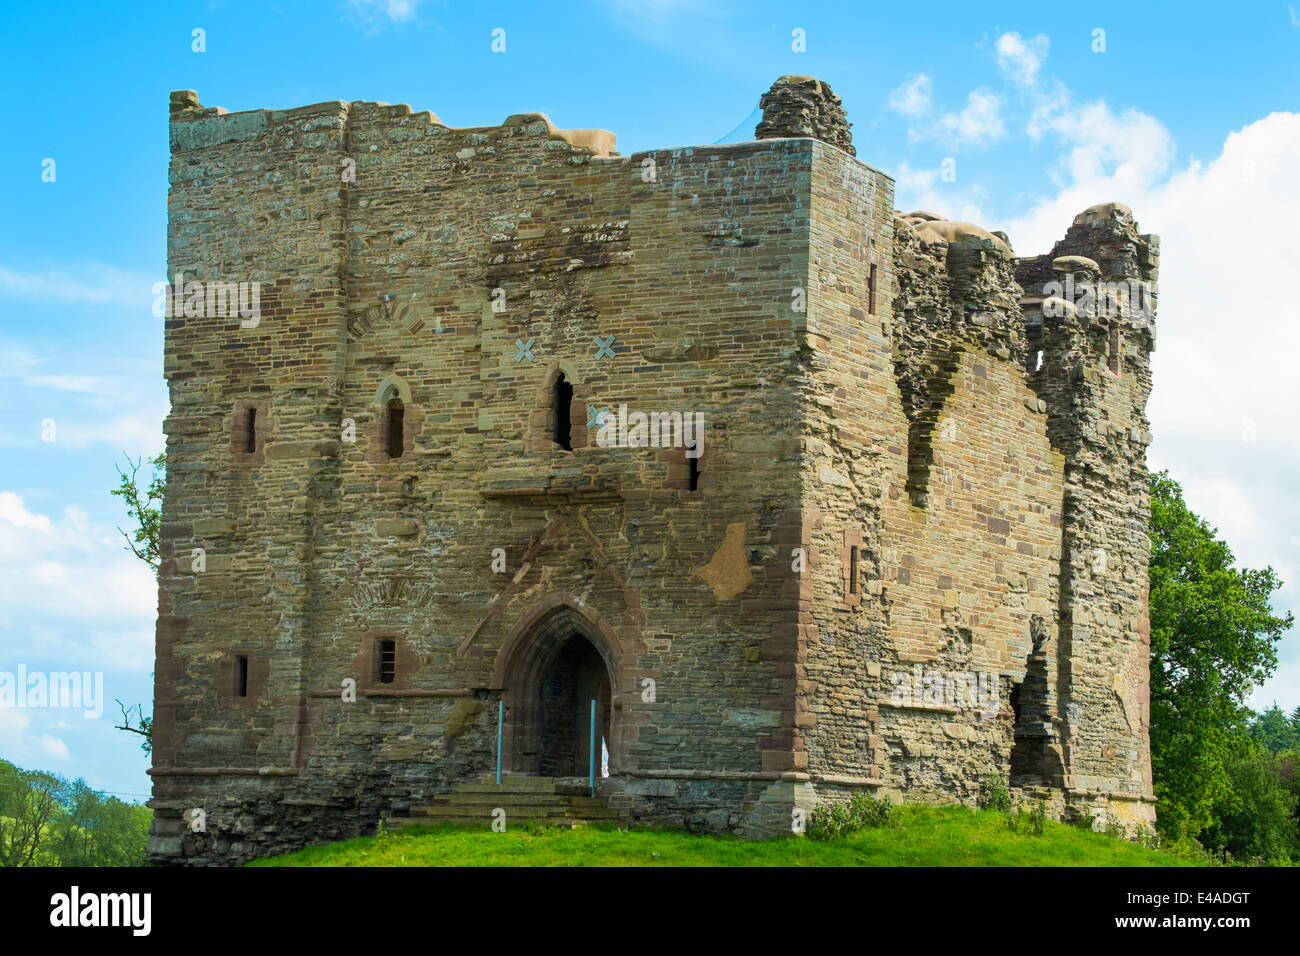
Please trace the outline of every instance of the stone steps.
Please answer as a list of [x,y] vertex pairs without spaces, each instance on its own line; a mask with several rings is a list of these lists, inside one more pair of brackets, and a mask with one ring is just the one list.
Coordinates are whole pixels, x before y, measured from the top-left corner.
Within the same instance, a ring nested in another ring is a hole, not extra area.
[[541,807],[554,806],[570,809],[603,808],[609,804],[602,798],[565,796],[541,793],[459,793],[451,795],[434,796],[428,804],[410,807],[412,812],[437,809],[448,806],[495,806],[523,808],[533,806]]
[[512,822],[536,821],[552,823],[617,822],[627,818],[627,807],[612,806],[607,798],[590,796],[583,780],[519,776],[504,777],[500,786],[496,784],[494,775],[485,775],[476,781],[459,785],[455,793],[434,796],[428,804],[410,806],[405,816],[390,818],[385,827],[391,830],[440,822],[480,822],[486,825],[491,823],[493,811],[498,808],[505,810],[507,826]]

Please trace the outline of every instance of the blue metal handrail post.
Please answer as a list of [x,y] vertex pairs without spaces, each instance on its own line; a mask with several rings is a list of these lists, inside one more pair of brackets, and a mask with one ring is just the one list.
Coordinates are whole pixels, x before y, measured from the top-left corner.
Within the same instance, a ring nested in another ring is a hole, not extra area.
[[503,731],[504,709],[504,701],[499,699],[498,717],[497,752],[496,777],[496,783],[499,787],[501,783],[502,765],[502,747]]
[[590,735],[589,756],[589,785],[594,795],[594,775],[595,753],[594,749],[596,733],[596,702],[593,698],[591,702]]

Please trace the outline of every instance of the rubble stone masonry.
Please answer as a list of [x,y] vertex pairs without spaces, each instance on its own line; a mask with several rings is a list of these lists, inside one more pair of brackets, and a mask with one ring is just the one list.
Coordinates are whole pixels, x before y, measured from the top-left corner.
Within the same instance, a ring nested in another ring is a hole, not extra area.
[[[598,784],[640,823],[767,836],[790,831],[794,811],[862,789],[914,800],[975,802],[988,774],[1064,813],[1105,812],[1132,826],[1154,820],[1148,740],[1146,404],[1154,327],[1145,308],[1154,302],[1158,245],[1118,203],[1086,210],[1048,256],[1017,258],[1002,234],[893,207],[893,180],[857,159],[838,98],[820,81],[786,76],[772,88],[755,142],[618,155],[608,132],[559,130],[542,114],[514,114],[501,125],[456,130],[408,107],[358,101],[225,114],[186,90],[172,94],[168,266],[187,283],[258,282],[258,311],[245,317],[201,303],[166,317],[168,475],[160,540],[151,855],[160,864],[224,864],[373,832],[379,820],[495,769],[498,702],[505,702],[504,772],[585,777],[588,698],[595,699],[610,774]],[[703,416],[702,447],[682,448],[666,427],[601,445],[596,433],[619,411]],[[1066,297],[1103,283],[1102,309]]]

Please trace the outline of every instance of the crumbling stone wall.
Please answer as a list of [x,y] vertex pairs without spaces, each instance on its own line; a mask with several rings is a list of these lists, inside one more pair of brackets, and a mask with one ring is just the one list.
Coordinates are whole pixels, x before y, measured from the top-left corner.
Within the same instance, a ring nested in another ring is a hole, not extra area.
[[[1148,584],[1150,503],[1145,450],[1151,439],[1145,407],[1151,388],[1150,356],[1155,344],[1154,316],[1159,247],[1158,237],[1140,234],[1129,208],[1109,202],[1084,210],[1048,256],[1023,261],[1018,271],[1044,345],[1043,367],[1030,380],[1048,407],[1050,438],[1066,459],[1059,622],[1064,666],[1059,685],[1061,733],[1066,755],[1067,793],[1073,802],[1097,804],[1128,824],[1153,820],[1149,742],[1149,649]],[[1049,260],[1053,278],[1044,282],[1044,260]]]
[[[1062,461],[1049,445],[1045,414],[1023,373],[1026,344],[1012,254],[1002,240],[971,224],[942,222],[931,214],[894,215],[891,180],[878,174],[867,182],[852,175],[861,165],[827,150],[814,163],[814,197],[824,183],[825,217],[814,201],[813,260],[821,278],[812,301],[819,331],[810,372],[819,413],[805,424],[818,457],[805,468],[805,503],[816,510],[818,551],[808,639],[810,766],[830,783],[873,786],[929,799],[976,799],[982,775],[1008,771],[1015,735],[1011,693],[1025,679],[1032,621],[1054,622],[1059,551]],[[872,224],[871,242],[854,243],[844,224]],[[876,266],[877,306],[869,309],[872,258]],[[963,674],[973,677],[974,687],[960,687]]]
[[[890,178],[854,158],[839,100],[820,82],[783,77],[768,96],[758,142],[618,155],[607,132],[558,130],[541,114],[515,114],[499,126],[453,129],[401,105],[329,102],[292,110],[224,114],[187,91],[172,95],[168,270],[188,282],[260,282],[256,318],[189,309],[166,319],[168,479],[160,544],[151,856],[160,863],[224,863],[373,831],[377,821],[495,767],[497,705],[508,707],[502,752],[507,773],[537,764],[528,698],[567,639],[588,640],[608,668],[610,777],[601,788],[636,821],[762,835],[789,831],[795,811],[863,787],[929,800],[973,799],[988,772],[1055,801],[1110,802],[1134,821],[1151,817],[1146,728],[1145,449],[1151,327],[1134,319],[1047,318],[1033,283],[1067,274],[1134,277],[1154,289],[1156,245],[1120,206],[1088,210],[1048,259],[1015,259],[1004,236],[925,213],[896,215]],[[602,447],[599,428],[621,409],[703,415],[703,453],[694,461],[679,447]],[[996,676],[989,698],[952,705],[925,696],[925,674]],[[919,701],[897,693],[920,667]],[[1111,573],[1096,571],[1095,549],[1109,548]],[[555,441],[567,414],[569,449]]]
[[794,137],[810,137],[835,146],[852,155],[856,155],[848,121],[839,96],[832,91],[828,84],[809,76],[788,75],[779,78],[759,100],[763,115],[755,131],[755,139]]

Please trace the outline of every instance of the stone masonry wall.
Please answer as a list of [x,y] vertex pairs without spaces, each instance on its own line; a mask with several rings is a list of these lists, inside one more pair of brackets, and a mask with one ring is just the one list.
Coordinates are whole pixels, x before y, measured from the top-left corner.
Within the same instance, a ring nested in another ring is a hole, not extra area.
[[[1004,235],[923,212],[896,214],[892,179],[855,158],[839,99],[817,80],[784,77],[771,89],[757,142],[618,155],[604,130],[559,130],[541,113],[514,114],[501,125],[455,130],[410,107],[360,102],[227,114],[184,90],[172,96],[168,264],[184,303],[218,283],[259,282],[258,316],[184,307],[166,319],[168,477],[160,541],[151,856],[157,863],[221,864],[372,832],[379,820],[495,768],[497,704],[505,702],[504,769],[537,772],[537,704],[549,662],[574,634],[591,643],[609,674],[607,793],[638,822],[761,835],[789,832],[793,811],[866,788],[918,800],[974,802],[984,775],[1002,774],[1021,792],[1139,824],[1153,819],[1147,727],[1147,400],[1154,297],[1158,246],[1117,203],[1085,210],[1050,255],[1016,259]],[[653,447],[602,446],[621,410],[703,416],[702,453],[694,462],[675,440]],[[1116,308],[1093,310],[1074,293],[1097,281]]]
[[[1019,272],[1027,295],[1026,306],[1042,329],[1044,365],[1032,378],[1035,391],[1047,402],[1052,443],[1066,456],[1060,621],[1063,664],[1060,693],[1067,766],[1067,790],[1074,801],[1095,805],[1130,825],[1154,821],[1149,744],[1149,668],[1148,567],[1149,481],[1144,452],[1151,439],[1145,406],[1151,387],[1150,356],[1155,344],[1154,318],[1159,240],[1139,233],[1131,211],[1118,203],[1096,205],[1080,214],[1049,256],[1023,261]],[[1050,260],[1055,287],[1046,286],[1043,260]]]
[[[1045,414],[1023,374],[1025,340],[1010,252],[1000,240],[974,226],[894,217],[890,181],[853,179],[854,164],[836,151],[819,149],[814,169],[813,262],[822,279],[811,301],[809,321],[823,331],[812,364],[816,414],[808,418],[819,457],[806,465],[806,502],[815,505],[819,525],[808,655],[816,727],[810,765],[831,781],[881,787],[929,800],[975,799],[984,774],[1008,774],[1015,733],[1011,691],[1024,683],[1034,621],[1040,621],[1054,654],[1056,585],[1060,541],[1062,461],[1048,443]],[[873,309],[869,262],[849,253],[856,227],[873,225],[872,247],[879,261]],[[967,690],[959,683],[965,674],[976,682]]]
[[[789,290],[806,282],[809,143],[798,140],[608,156],[610,136],[558,131],[538,113],[510,117],[503,126],[454,131],[403,106],[329,103],[296,110],[225,114],[195,106],[173,114],[169,267],[189,279],[261,280],[262,317],[254,329],[228,317],[182,316],[168,320],[166,371],[172,394],[160,597],[154,858],[198,862],[235,859],[372,829],[381,811],[422,799],[493,767],[496,699],[512,704],[508,650],[558,614],[606,655],[614,680],[610,768],[626,778],[680,779],[686,793],[700,774],[771,783],[794,766],[794,603],[770,568],[786,565],[777,546],[798,530],[797,404],[785,381],[797,366]],[[634,410],[701,413],[706,423],[697,490],[689,490],[684,448],[597,448],[592,414],[624,404]],[[573,386],[573,452],[550,441],[552,383],[561,372]],[[382,434],[387,401],[396,395],[404,405],[403,456],[389,459]],[[372,668],[377,641],[395,642],[399,680],[380,686]],[[221,688],[241,654],[259,676],[247,699]],[[252,403],[262,408],[256,450],[241,449],[241,421]],[[182,812],[206,807],[207,837],[184,828]],[[313,812],[257,815],[248,808],[276,801]],[[347,678],[358,682],[355,704],[340,697]],[[193,549],[205,548],[206,570],[192,572]],[[492,571],[494,548],[505,550],[505,572]]]

